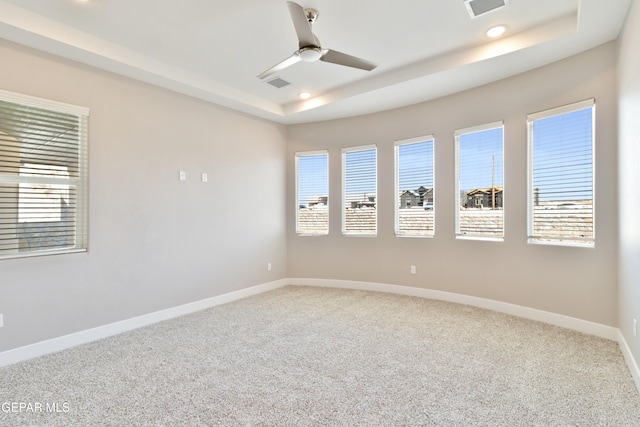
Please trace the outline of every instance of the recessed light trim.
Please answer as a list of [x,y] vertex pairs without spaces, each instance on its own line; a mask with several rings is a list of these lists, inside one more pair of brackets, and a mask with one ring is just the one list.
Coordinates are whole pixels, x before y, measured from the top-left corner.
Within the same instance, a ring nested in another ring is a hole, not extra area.
[[302,91],[304,92],[301,92],[297,95],[302,99],[309,99],[311,97],[311,93],[306,91]]
[[491,38],[495,38],[500,36],[504,34],[505,33],[507,28],[506,25],[498,25],[491,28],[486,31],[486,35]]

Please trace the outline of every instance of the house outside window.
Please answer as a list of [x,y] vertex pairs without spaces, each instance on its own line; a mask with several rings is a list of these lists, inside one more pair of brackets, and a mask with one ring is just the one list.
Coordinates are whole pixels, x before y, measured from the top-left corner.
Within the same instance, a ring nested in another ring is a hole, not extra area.
[[8,258],[87,251],[87,196],[88,109],[4,91],[0,91],[0,258]]
[[502,240],[504,235],[504,197],[503,174],[503,121],[457,130],[455,134],[456,168],[456,238],[476,238],[488,240]]
[[342,197],[342,231],[343,235],[360,236],[375,236],[377,232],[377,150],[375,145],[356,147],[342,149],[343,192]]
[[302,152],[296,154],[296,234],[306,236],[316,236],[327,235],[329,231],[328,192],[328,151],[315,151],[313,152]]
[[434,237],[434,158],[433,154],[434,146],[434,139],[432,135],[395,142],[395,182],[396,196],[395,234],[399,237]]

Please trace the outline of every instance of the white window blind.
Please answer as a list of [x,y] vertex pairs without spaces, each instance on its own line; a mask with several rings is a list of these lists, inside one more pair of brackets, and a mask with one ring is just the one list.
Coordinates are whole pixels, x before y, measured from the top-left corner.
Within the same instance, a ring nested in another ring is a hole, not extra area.
[[365,146],[345,149],[342,150],[343,158],[343,215],[342,230],[344,235],[358,235],[369,236],[376,235],[377,231],[377,152],[375,146]]
[[528,230],[530,242],[557,244],[594,245],[594,161],[593,157],[594,137],[594,99],[534,114],[528,115],[529,165],[529,210]]
[[329,231],[328,200],[328,154],[325,150],[320,152],[296,153],[296,199],[297,203],[296,212],[296,232],[300,235],[327,235]]
[[398,237],[429,237],[434,235],[434,211],[435,207],[434,190],[434,159],[433,155],[434,141],[432,135],[420,138],[400,141],[395,142],[396,180],[396,217],[395,232]]
[[80,251],[87,249],[87,169],[88,109],[7,92],[0,90],[0,258],[6,258]]
[[503,147],[503,122],[499,122],[460,130],[455,132],[456,148],[456,233],[457,237],[471,237],[502,240],[504,233],[504,224]]

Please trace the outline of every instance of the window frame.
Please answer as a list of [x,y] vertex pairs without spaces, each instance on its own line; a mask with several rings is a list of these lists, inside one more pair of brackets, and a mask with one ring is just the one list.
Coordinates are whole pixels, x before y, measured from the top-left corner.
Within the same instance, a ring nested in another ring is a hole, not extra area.
[[[590,98],[585,100],[533,113],[527,115],[527,243],[534,244],[560,246],[569,246],[585,248],[594,248],[596,243],[596,210],[595,208],[596,198],[596,105],[595,98]],[[592,234],[591,239],[587,239],[583,242],[578,242],[579,239],[567,239],[567,241],[562,239],[539,236],[535,236],[534,205],[535,201],[534,190],[534,121],[554,117],[587,109],[591,108],[591,204]]]
[[[365,145],[342,148],[341,152],[342,162],[342,188],[341,186],[342,211],[341,215],[342,219],[342,235],[350,237],[376,237],[378,230],[378,161],[377,144],[369,144]],[[375,193],[375,231],[371,233],[353,232],[349,232],[347,229],[347,198],[346,189],[347,179],[346,162],[347,154],[353,152],[369,151],[374,150],[375,158],[374,165],[375,171],[374,175]]]
[[[395,222],[394,229],[396,237],[407,238],[435,238],[435,224],[436,194],[435,190],[436,186],[435,181],[435,137],[432,134],[423,136],[394,141],[394,161],[395,165],[394,172],[395,181],[394,192],[394,200]],[[400,160],[399,155],[401,146],[411,145],[431,142],[432,159],[431,166],[432,174],[431,179],[433,183],[432,189],[433,201],[432,213],[434,216],[432,233],[424,234],[412,234],[400,231],[400,225],[400,167]]]
[[[296,221],[295,226],[296,235],[303,237],[312,237],[325,236],[329,235],[330,229],[330,225],[329,204],[330,200],[329,196],[330,182],[329,166],[330,159],[328,150],[316,150],[312,151],[296,152],[295,155],[295,212]],[[300,182],[299,178],[300,166],[299,161],[301,157],[306,157],[319,156],[321,155],[326,156],[327,168],[326,172],[327,178],[327,215],[326,232],[316,233],[310,233],[300,232],[300,219],[299,214],[300,210],[299,203]]]
[[[20,199],[20,185],[45,185],[75,187],[76,197],[75,202],[73,244],[66,247],[45,248],[31,251],[20,251],[19,246],[14,249],[6,249],[5,253],[0,254],[0,260],[88,252],[89,248],[89,208],[88,204],[89,157],[89,124],[90,112],[89,108],[7,91],[0,89],[0,100],[22,106],[48,110],[53,113],[65,114],[76,116],[78,121],[78,133],[77,144],[78,156],[78,177],[69,176],[63,178],[59,176],[29,176],[33,174],[9,173],[0,173],[0,184],[11,185],[17,185],[17,198]],[[8,218],[16,218],[16,240],[19,240],[17,228],[21,222],[19,221],[20,213],[19,200],[15,207],[15,216],[12,211],[8,214]],[[6,138],[12,139],[19,143],[18,139],[8,133]],[[49,163],[40,163],[45,166]]]
[[[504,139],[504,120],[493,122],[455,130],[454,133],[455,184],[455,193],[454,198],[455,208],[455,235],[456,239],[467,240],[475,240],[503,242],[505,237],[505,226],[506,220],[505,216],[506,200],[504,196],[506,192],[504,169],[504,152],[505,148]],[[461,211],[460,196],[460,137],[463,135],[491,130],[502,128],[502,143],[501,152],[503,165],[502,172],[502,232],[501,236],[489,236],[462,234],[460,229],[461,223],[460,215]]]

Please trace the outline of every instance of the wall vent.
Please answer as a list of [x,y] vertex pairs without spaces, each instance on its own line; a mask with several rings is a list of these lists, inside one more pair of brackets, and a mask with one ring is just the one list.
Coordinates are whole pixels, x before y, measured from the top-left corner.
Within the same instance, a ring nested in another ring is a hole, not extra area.
[[281,88],[290,84],[290,82],[288,82],[278,77],[271,80],[267,81],[267,83],[277,88]]
[[464,0],[464,3],[471,18],[476,18],[484,14],[495,11],[509,5],[509,0]]

